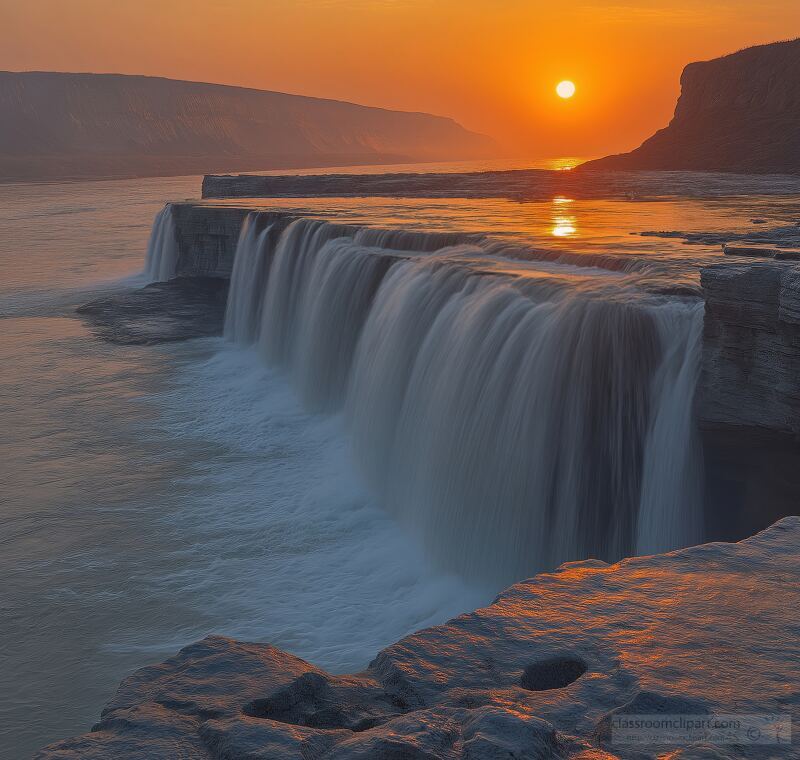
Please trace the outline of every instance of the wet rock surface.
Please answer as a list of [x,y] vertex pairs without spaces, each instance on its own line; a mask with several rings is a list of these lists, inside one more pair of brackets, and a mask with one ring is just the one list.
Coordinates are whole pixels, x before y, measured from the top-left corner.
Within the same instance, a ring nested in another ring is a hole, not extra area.
[[[800,246],[800,224],[792,220],[790,224],[783,223],[765,228],[757,227],[744,231],[710,231],[700,232],[668,230],[664,231],[647,231],[635,233],[643,237],[651,237],[680,239],[690,245],[721,245],[725,255],[771,257],[792,255],[797,246]],[[766,224],[762,219],[752,224]]]
[[220,278],[188,277],[148,285],[144,288],[124,291],[98,299],[78,308],[77,312],[87,320],[101,339],[124,345],[166,343],[222,334],[229,281]]
[[91,733],[47,747],[37,755],[42,760],[165,758],[384,760],[571,758],[576,760],[659,757],[679,758],[792,757],[793,747],[755,744],[722,745],[677,740],[658,747],[614,743],[613,716],[633,714],[792,713],[796,720],[800,703],[800,641],[797,612],[800,599],[800,518],[786,518],[757,536],[737,544],[710,544],[664,555],[631,559],[610,566],[594,560],[569,564],[508,588],[492,605],[408,637],[382,651],[362,674],[335,676],[267,644],[249,644],[213,636],[187,647],[164,663],[142,669],[124,681]]

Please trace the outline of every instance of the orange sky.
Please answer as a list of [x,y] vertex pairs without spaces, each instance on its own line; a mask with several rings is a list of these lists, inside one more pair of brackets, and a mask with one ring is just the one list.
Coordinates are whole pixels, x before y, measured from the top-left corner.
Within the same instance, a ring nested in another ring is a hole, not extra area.
[[[537,0],[29,0],[0,0],[0,69],[138,73],[234,84],[342,99],[373,105],[451,115],[467,127],[493,135],[513,156],[590,156],[631,148],[669,120],[677,94],[679,73],[686,62],[720,55],[751,44],[800,36],[800,0],[675,0],[544,2]],[[575,99],[559,101],[553,87],[562,78],[574,79],[579,89]]]

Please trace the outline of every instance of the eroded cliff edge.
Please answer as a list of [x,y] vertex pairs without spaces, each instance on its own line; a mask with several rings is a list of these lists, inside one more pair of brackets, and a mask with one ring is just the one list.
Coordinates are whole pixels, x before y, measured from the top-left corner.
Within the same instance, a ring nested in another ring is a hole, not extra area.
[[800,39],[753,47],[714,60],[691,63],[684,69],[681,79],[681,92],[672,121],[633,151],[588,162],[580,168],[591,169],[726,171],[748,173],[800,173]]
[[[188,647],[164,663],[142,669],[124,681],[91,733],[53,745],[38,753],[41,760],[100,758],[279,758],[303,760],[345,758],[581,758],[587,760],[656,756],[654,748],[612,742],[610,720],[617,714],[771,713],[798,717],[800,668],[797,610],[800,603],[800,518],[787,518],[752,538],[736,544],[710,544],[664,555],[629,559],[612,566],[595,561],[572,563],[509,588],[487,607],[412,635],[382,651],[363,673],[336,677],[274,647],[211,637]],[[762,744],[703,746],[659,746],[657,754],[673,759],[790,756],[793,748]]]

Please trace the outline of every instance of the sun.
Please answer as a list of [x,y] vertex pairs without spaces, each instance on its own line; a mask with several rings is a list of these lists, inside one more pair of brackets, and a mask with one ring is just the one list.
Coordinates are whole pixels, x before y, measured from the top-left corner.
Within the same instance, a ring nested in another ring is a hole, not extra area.
[[556,91],[559,97],[563,99],[568,99],[573,97],[576,91],[576,86],[571,80],[563,80],[556,87]]

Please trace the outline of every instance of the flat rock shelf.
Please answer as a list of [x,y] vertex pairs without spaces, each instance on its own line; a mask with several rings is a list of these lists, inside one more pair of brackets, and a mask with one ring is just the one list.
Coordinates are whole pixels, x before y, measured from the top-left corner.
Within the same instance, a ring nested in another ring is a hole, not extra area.
[[800,664],[797,609],[800,605],[800,519],[793,516],[742,542],[708,544],[667,554],[629,559],[611,566],[595,560],[571,563],[508,588],[490,606],[412,635],[383,650],[362,674],[335,676],[268,644],[244,643],[214,636],[187,647],[166,662],[142,669],[124,681],[91,733],[52,745],[38,753],[39,760],[200,758],[314,760],[356,759],[559,758],[590,760],[667,756],[670,760],[793,757],[788,735],[782,734],[771,743],[707,744],[677,739],[658,747],[621,742],[611,726],[616,715],[727,714],[798,717]]

